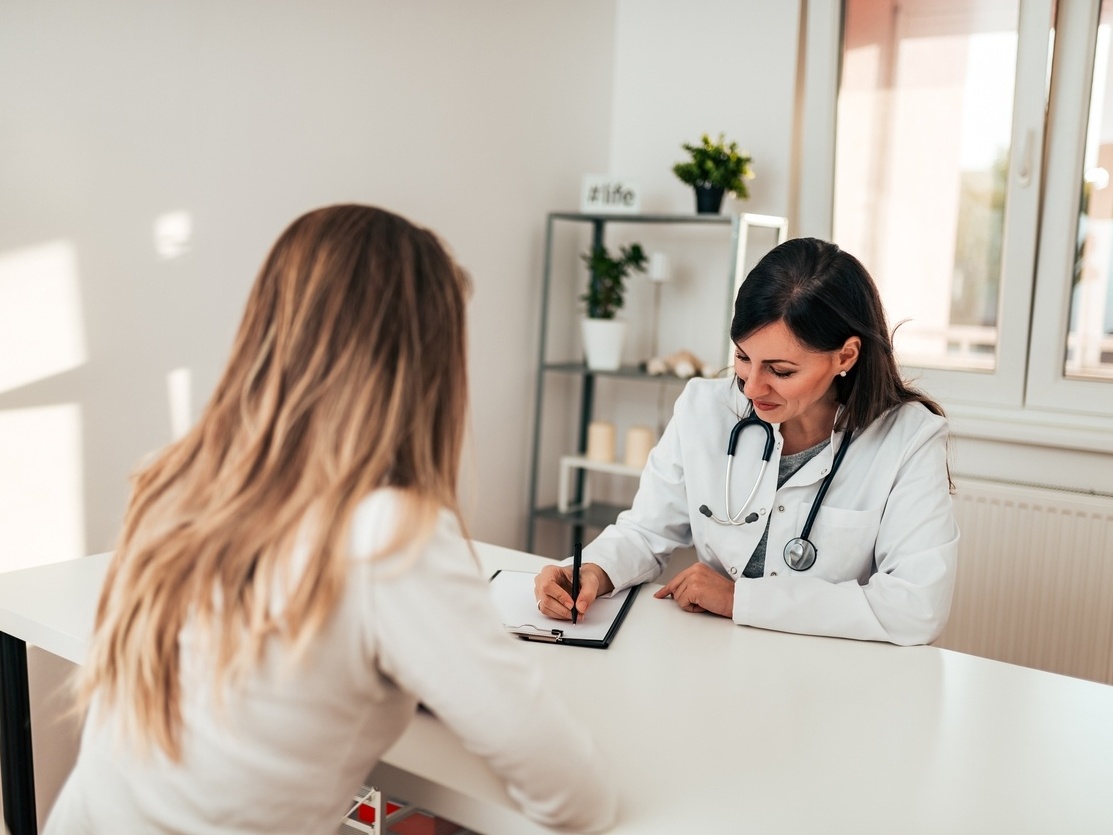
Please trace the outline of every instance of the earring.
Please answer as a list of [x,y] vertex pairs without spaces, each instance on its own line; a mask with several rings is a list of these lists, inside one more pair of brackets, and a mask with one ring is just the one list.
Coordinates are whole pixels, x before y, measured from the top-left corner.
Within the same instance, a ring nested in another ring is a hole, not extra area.
[[843,370],[839,372],[839,376],[842,377],[846,377],[847,375],[847,370]]

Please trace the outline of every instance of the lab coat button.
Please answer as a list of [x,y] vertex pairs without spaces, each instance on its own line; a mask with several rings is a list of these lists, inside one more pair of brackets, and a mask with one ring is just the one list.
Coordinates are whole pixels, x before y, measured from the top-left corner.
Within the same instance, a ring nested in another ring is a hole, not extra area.
[[732,567],[731,570],[731,574],[733,575],[737,575],[737,569],[736,567]]
[[779,575],[778,574],[777,571],[771,571],[769,576],[771,577],[775,577]]
[[822,475],[826,475],[828,471],[826,468],[822,470],[820,474]]
[[784,511],[785,513],[785,508],[783,505],[778,507],[778,511],[783,513]]
[[765,508],[760,508],[759,513],[761,515],[765,515],[767,511]]

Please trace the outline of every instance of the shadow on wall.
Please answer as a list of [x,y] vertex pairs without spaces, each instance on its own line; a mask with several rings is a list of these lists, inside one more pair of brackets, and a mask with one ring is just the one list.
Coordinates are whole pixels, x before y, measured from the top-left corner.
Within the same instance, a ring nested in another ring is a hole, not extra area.
[[[0,252],[0,541],[4,541],[0,572],[70,559],[109,549],[120,521],[128,489],[127,473],[119,470],[121,460],[131,467],[144,455],[185,432],[191,423],[193,373],[179,362],[186,328],[190,328],[189,308],[175,303],[175,282],[163,280],[182,271],[162,264],[189,251],[190,219],[186,213],[172,213],[170,224],[156,220],[153,258],[148,237],[135,249],[142,263],[101,265],[99,269],[82,263],[82,249],[74,239],[54,238]],[[76,758],[80,721],[71,713],[73,665],[30,646],[28,658],[38,819],[43,822]],[[125,293],[135,296],[134,302],[118,305],[120,278],[122,272]]]
[[[137,461],[142,454],[185,432],[191,421],[191,371],[174,363],[175,325],[166,298],[167,320],[134,335],[133,344],[143,345],[142,356],[127,360],[119,356],[130,334],[127,310],[110,331],[90,332],[82,295],[92,295],[81,273],[79,253],[75,242],[61,238],[0,253],[0,532],[6,545],[0,572],[82,556],[109,548],[115,531],[96,530],[90,538],[87,519],[119,520],[127,490],[126,473],[106,473],[102,465],[115,457],[99,447],[100,439],[122,435],[132,440],[135,453],[124,460]],[[155,219],[155,252],[162,261],[176,258],[189,251],[190,215],[174,212]],[[136,426],[136,433],[119,433],[128,423]],[[151,421],[152,410],[165,415],[161,421]],[[165,427],[170,432],[151,431],[151,423]]]
[[[52,378],[71,378],[88,360],[80,297],[76,250],[71,241],[57,240],[0,254],[0,474],[0,532],[8,546],[1,570],[10,570],[83,555],[85,543],[81,445],[82,413],[74,389],[64,398],[34,396],[35,385]],[[5,408],[5,401],[20,403],[22,408]]]

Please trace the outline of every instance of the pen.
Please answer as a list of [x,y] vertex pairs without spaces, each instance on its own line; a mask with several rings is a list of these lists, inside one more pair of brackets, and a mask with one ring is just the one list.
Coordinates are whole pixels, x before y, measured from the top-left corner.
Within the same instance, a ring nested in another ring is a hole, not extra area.
[[580,576],[582,557],[582,547],[580,542],[575,542],[571,587],[571,594],[573,601],[571,616],[572,623],[576,624],[578,615],[576,604],[580,588]]

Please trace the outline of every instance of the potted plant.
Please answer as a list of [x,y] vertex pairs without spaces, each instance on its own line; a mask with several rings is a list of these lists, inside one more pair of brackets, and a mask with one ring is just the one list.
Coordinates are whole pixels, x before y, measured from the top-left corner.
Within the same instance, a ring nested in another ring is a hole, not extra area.
[[695,188],[698,213],[719,213],[723,194],[729,191],[742,200],[749,197],[746,181],[754,176],[750,166],[752,158],[739,150],[736,142],[727,142],[721,132],[716,142],[705,133],[698,144],[683,143],[682,148],[690,154],[690,160],[675,164],[672,170],[681,181]]
[[621,363],[621,353],[626,324],[615,319],[615,313],[623,306],[626,278],[631,271],[645,272],[648,258],[640,244],[635,243],[621,248],[619,257],[613,257],[601,243],[581,257],[590,272],[587,290],[580,298],[586,305],[587,318],[583,320],[583,337],[585,357],[588,367],[594,370],[617,370]]

